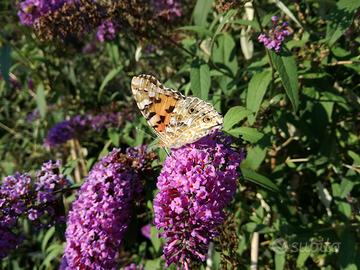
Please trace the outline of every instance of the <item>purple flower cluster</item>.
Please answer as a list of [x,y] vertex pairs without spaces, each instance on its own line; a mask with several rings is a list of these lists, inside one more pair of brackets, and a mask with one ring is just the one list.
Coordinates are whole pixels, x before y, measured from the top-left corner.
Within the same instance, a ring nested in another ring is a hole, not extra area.
[[31,196],[31,185],[32,180],[29,174],[25,174],[15,173],[14,175],[5,177],[0,188],[0,210],[1,208],[0,217],[1,215],[0,224],[0,228],[10,228],[13,226],[15,226],[20,215],[27,211],[27,196]]
[[[145,167],[145,163],[141,163],[141,160],[145,160],[146,152],[146,148],[140,147],[129,151],[125,154],[118,149],[115,149],[94,166],[81,188],[69,214],[66,235],[67,242],[62,263],[61,269],[116,269],[119,248],[127,228],[131,214],[131,205],[138,191],[142,188],[139,175],[140,171]],[[128,152],[135,152],[142,157],[138,160],[134,160]]]
[[159,191],[154,201],[155,223],[158,230],[163,231],[159,234],[167,240],[163,250],[167,265],[174,263],[180,265],[180,269],[189,269],[192,260],[205,260],[209,243],[217,234],[217,227],[224,221],[224,214],[223,210],[231,200],[236,190],[240,162],[244,159],[244,153],[231,148],[231,138],[216,132],[194,143],[175,150],[166,160],[158,180],[157,186]]
[[175,18],[180,17],[182,16],[181,3],[181,1],[177,0],[152,0],[153,5],[158,16],[162,17],[170,21],[171,20]]
[[101,42],[103,42],[113,40],[115,39],[117,31],[117,27],[116,27],[115,23],[109,20],[106,20],[99,26],[96,34],[97,39]]
[[38,18],[42,16],[51,11],[56,10],[61,7],[64,3],[74,1],[72,0],[27,0],[20,2],[20,6],[19,9],[18,14],[20,21],[23,25],[29,25],[27,26],[33,25]]
[[104,113],[95,115],[91,115],[87,116],[87,125],[89,126],[93,129],[97,131],[101,131],[102,129],[119,126],[119,125],[122,120],[122,113],[118,112],[111,112],[107,113]]
[[50,129],[45,140],[45,145],[49,147],[53,147],[57,145],[62,144],[71,139],[77,138],[81,134],[85,131],[91,130],[91,129],[99,132],[103,129],[111,127],[118,127],[122,121],[122,112],[110,112],[96,115],[84,115],[86,116],[79,115],[75,116],[68,120],[63,121],[56,124]]
[[279,53],[281,49],[281,46],[285,38],[286,37],[290,35],[290,32],[285,28],[289,25],[285,22],[280,25],[279,24],[278,22],[279,20],[277,16],[273,16],[272,19],[273,26],[268,35],[261,33],[258,38],[258,41],[264,44],[265,47],[271,50],[273,50],[277,53]]
[[20,217],[26,217],[31,221],[39,220],[42,217],[47,217],[50,224],[54,217],[54,213],[57,197],[53,191],[68,187],[69,183],[67,179],[59,173],[60,161],[54,162],[50,161],[44,164],[40,172],[38,172],[34,182],[30,175],[17,173],[4,179],[0,188],[0,258],[7,256],[8,252],[16,247],[22,241],[20,236],[16,234],[16,226]]
[[48,216],[57,221],[62,221],[66,218],[58,213],[57,212],[55,216],[55,211],[58,198],[54,193],[59,190],[64,190],[70,186],[70,182],[64,175],[60,174],[60,170],[61,164],[60,159],[56,161],[49,161],[43,164],[40,171],[38,171],[36,176],[37,180],[34,185],[35,185],[37,209],[32,209],[31,216],[29,212],[29,219],[34,220],[47,213]]

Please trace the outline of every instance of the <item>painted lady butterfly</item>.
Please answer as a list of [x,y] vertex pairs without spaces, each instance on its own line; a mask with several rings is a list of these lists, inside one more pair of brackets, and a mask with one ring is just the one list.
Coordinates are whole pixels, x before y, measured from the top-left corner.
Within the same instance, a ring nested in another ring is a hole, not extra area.
[[194,142],[207,135],[214,130],[222,128],[223,118],[215,109],[212,105],[196,97],[186,97],[179,92],[164,86],[154,77],[150,75],[139,75],[132,78],[131,86],[133,95],[141,112],[147,121],[161,141],[161,145],[170,148],[178,148],[186,144]]

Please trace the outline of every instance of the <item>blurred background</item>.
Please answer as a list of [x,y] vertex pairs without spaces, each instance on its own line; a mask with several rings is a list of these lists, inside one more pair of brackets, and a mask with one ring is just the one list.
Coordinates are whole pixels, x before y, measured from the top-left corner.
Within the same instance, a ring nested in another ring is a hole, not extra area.
[[[108,1],[78,0],[33,0],[17,1],[3,0],[0,4],[0,179],[17,172],[35,174],[47,160],[62,160],[61,173],[72,183],[61,199],[65,217],[77,192],[95,162],[115,148],[123,149],[146,144],[157,156],[146,179],[141,211],[134,213],[134,220],[120,251],[119,268],[132,264],[131,269],[166,269],[162,255],[162,242],[152,224],[153,214],[152,201],[156,192],[156,180],[166,155],[163,149],[156,147],[152,133],[133,100],[130,87],[131,77],[142,73],[154,75],[167,86],[208,101],[224,116],[224,131],[238,139],[237,143],[247,150],[247,156],[240,166],[242,174],[235,197],[227,210],[226,222],[219,229],[220,235],[215,239],[211,257],[212,265],[201,264],[198,269],[356,269],[360,267],[359,233],[360,161],[359,143],[360,117],[360,68],[359,1],[343,0],[296,1],[188,0]],[[65,223],[36,227],[24,217],[19,219],[13,229],[22,240],[15,250],[3,250],[0,269],[58,269],[65,244]],[[148,223],[151,234],[144,236],[140,229]]]

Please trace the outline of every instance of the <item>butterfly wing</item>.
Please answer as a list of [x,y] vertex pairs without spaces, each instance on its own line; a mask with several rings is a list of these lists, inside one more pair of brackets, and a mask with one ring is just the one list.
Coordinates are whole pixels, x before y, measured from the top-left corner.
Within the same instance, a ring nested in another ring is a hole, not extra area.
[[170,121],[170,116],[179,101],[186,98],[180,93],[165,87],[154,77],[150,75],[139,75],[132,78],[131,87],[134,98],[141,112],[147,121],[149,125],[153,128],[154,132],[163,140],[163,135],[165,131],[166,127]]
[[219,129],[222,128],[223,120],[222,116],[216,111],[212,105],[196,97],[187,97],[179,102],[170,118],[170,122],[166,129],[163,140],[165,145],[167,145],[171,148],[177,148],[189,143],[192,143],[207,135],[215,129]]
[[221,128],[223,121],[222,116],[214,109],[212,105],[196,97],[185,97],[179,92],[164,86],[152,76],[148,75],[140,75],[133,77],[131,86],[134,97],[140,110],[149,124],[154,130],[161,140],[164,146],[171,148],[177,148],[189,143],[194,142],[210,133],[214,129]]

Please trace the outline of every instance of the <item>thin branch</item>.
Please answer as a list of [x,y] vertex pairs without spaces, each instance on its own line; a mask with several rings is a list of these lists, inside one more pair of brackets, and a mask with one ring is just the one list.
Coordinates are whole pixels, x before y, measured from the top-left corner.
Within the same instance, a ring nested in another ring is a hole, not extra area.
[[76,162],[76,167],[75,165],[74,171],[75,183],[80,183],[81,181],[81,176],[79,167],[79,163],[77,161],[77,155],[76,151],[75,142],[72,138],[72,140],[70,140],[70,151],[72,159]]
[[4,124],[0,122],[0,127],[2,128],[13,135],[15,135],[17,138],[18,134],[18,133]]
[[360,60],[346,60],[342,61],[337,61],[332,63],[326,64],[326,66],[330,66],[343,65],[358,64],[360,64]]

